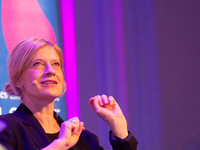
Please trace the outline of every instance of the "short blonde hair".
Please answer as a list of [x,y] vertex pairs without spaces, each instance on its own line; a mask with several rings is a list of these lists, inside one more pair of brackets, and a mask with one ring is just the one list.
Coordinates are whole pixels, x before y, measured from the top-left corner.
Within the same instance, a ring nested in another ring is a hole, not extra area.
[[[52,42],[51,41],[40,38],[35,37],[31,37],[24,40],[17,44],[16,46],[10,54],[8,58],[8,72],[9,82],[5,84],[5,90],[9,95],[22,96],[20,88],[16,87],[15,82],[19,79],[23,72],[28,66],[33,58],[34,54],[41,48],[47,45],[48,45],[54,48],[56,51],[60,59],[61,64],[61,68],[63,71],[63,66],[64,64],[63,59],[63,55],[61,50],[57,45]],[[66,89],[66,85],[64,81],[63,90],[64,90],[63,93],[64,93]]]

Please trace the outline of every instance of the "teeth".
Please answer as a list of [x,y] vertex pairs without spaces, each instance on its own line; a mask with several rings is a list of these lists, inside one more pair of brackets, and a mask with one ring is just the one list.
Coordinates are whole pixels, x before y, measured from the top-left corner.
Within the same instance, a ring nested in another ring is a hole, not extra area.
[[47,81],[43,82],[43,84],[54,84],[56,82],[50,81]]

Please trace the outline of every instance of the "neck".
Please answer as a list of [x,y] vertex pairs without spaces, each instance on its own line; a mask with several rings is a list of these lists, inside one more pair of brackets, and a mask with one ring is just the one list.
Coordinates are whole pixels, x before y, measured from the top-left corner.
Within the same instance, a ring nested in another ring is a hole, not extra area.
[[54,117],[54,112],[52,108],[51,108],[46,107],[42,109],[42,111],[35,112],[34,115],[40,123],[44,129],[46,133],[57,133],[60,129],[60,128],[55,118]]
[[30,109],[30,110],[34,115],[41,125],[47,134],[48,133],[57,133],[60,129],[60,128],[55,118],[54,117],[54,100],[49,101],[43,100],[31,100],[27,99],[22,102]]

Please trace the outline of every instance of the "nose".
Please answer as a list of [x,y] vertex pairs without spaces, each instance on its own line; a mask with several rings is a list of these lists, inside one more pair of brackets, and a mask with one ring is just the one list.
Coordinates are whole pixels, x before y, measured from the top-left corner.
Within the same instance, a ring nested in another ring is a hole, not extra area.
[[48,63],[45,69],[45,76],[51,76],[55,75],[55,69],[49,64]]

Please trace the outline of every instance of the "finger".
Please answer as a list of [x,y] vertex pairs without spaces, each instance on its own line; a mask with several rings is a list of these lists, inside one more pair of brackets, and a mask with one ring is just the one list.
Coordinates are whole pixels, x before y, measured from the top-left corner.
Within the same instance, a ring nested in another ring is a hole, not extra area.
[[80,125],[83,127],[80,129],[81,131],[85,130],[84,123],[82,122],[80,122]]
[[80,122],[76,132],[74,132],[74,134],[72,136],[75,134],[77,135],[75,136],[80,136],[81,132],[86,129],[85,128],[84,126],[83,128],[84,123],[82,122]]
[[69,122],[70,122],[72,127],[71,134],[72,135],[76,134],[76,133],[78,130],[79,125],[79,121],[78,117],[74,117],[70,119]]
[[93,97],[89,100],[89,104],[92,109],[95,110],[94,106],[94,102],[96,99],[97,98]]
[[79,122],[79,121],[78,117],[74,117],[69,120],[70,122],[78,124]]
[[108,99],[106,95],[104,94],[101,96],[102,102],[104,105],[108,103]]
[[71,125],[72,125],[71,135],[73,136],[73,135],[77,133],[79,127],[79,123],[77,124],[72,123]]
[[97,112],[98,112],[100,107],[98,98],[96,98],[93,102],[93,107],[92,107],[96,113]]
[[83,122],[80,122],[79,127],[77,133],[79,136],[83,130],[85,130],[84,126],[83,128],[84,124]]
[[89,101],[89,105],[93,108],[94,108],[93,104],[94,106],[94,102],[95,100],[99,102],[99,105],[103,105],[101,98],[99,95],[92,97]]
[[104,106],[103,105],[102,99],[100,95],[97,95],[95,98],[97,99],[100,106]]
[[110,95],[108,99],[109,105],[113,105],[115,103],[115,99],[111,96]]
[[89,100],[89,102],[88,102],[90,106],[91,106],[93,102],[95,99],[95,97],[91,97]]
[[68,120],[68,121],[63,122],[61,125],[60,133],[59,134],[59,138],[70,138],[72,136],[72,132],[74,128],[75,124],[77,126],[76,124],[72,123]]

